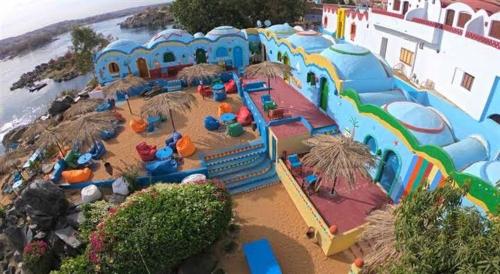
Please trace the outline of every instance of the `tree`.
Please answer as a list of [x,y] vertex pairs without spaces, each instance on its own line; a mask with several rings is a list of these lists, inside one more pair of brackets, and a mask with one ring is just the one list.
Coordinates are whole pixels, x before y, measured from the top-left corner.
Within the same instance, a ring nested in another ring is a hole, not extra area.
[[296,21],[304,14],[305,8],[305,0],[275,0],[271,1],[265,0],[248,0],[244,1],[238,0],[176,0],[172,5],[171,10],[176,21],[184,27],[188,31],[193,33],[201,31],[205,33],[218,26],[229,25],[239,28],[255,27],[257,20],[265,20],[269,19],[273,24],[288,22],[292,23]]
[[[384,218],[368,218],[373,221],[367,229],[383,231],[376,226],[385,227],[391,217],[395,218],[393,231],[386,228],[387,233],[366,233],[375,237],[366,237],[376,242],[394,243],[392,247],[386,248],[384,252],[380,249],[376,249],[367,259],[368,272],[384,273],[500,273],[500,222],[494,216],[491,220],[483,216],[475,208],[465,208],[461,206],[461,201],[467,190],[453,187],[450,179],[448,184],[431,192],[422,187],[403,200],[399,206],[395,209],[393,214],[385,214]],[[385,251],[392,252],[391,256],[384,256]],[[380,212],[374,212],[380,217]],[[393,237],[396,241],[390,241]],[[377,257],[383,259],[377,261]]]
[[76,26],[71,32],[72,42],[74,53],[75,51],[76,64],[79,70],[83,73],[90,71],[93,67],[93,62],[92,57],[95,52],[100,49],[104,47],[108,44],[110,39],[105,37],[101,34],[98,34],[89,27],[81,26]]

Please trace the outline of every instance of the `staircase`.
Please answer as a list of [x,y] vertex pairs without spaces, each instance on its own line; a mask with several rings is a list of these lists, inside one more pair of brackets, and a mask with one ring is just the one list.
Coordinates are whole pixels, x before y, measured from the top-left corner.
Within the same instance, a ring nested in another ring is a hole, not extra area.
[[264,145],[261,141],[255,141],[249,143],[201,155],[203,164],[208,168],[208,178],[221,180],[225,185],[230,194],[235,194],[243,192],[247,192],[275,183],[279,181],[275,171],[274,166],[269,158]]

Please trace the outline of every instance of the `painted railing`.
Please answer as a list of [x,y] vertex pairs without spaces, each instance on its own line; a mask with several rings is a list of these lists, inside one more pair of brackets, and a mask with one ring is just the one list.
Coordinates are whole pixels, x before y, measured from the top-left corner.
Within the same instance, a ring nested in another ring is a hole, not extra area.
[[468,198],[483,206],[492,214],[497,215],[500,205],[500,191],[488,183],[477,177],[469,174],[462,173],[456,170],[453,161],[448,154],[440,147],[432,145],[421,145],[413,134],[394,117],[377,106],[368,104],[361,103],[358,94],[352,90],[343,90],[342,96],[349,99],[356,107],[359,113],[374,117],[386,127],[394,128],[407,147],[411,148],[416,154],[422,154],[426,159],[433,160],[441,169],[443,173],[453,178],[460,187],[469,183],[469,191]]
[[401,19],[404,19],[404,15],[387,11],[382,9],[374,8],[372,8],[372,12],[376,14],[379,14],[384,15]]
[[487,37],[471,32],[466,32],[465,35],[466,37],[474,40],[479,42],[493,47],[497,49],[500,49],[500,41]]

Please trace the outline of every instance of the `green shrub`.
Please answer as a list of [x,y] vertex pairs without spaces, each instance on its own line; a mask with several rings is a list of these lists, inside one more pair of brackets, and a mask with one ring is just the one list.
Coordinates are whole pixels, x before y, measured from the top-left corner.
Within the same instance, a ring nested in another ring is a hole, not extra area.
[[165,273],[178,265],[181,261],[202,251],[211,245],[226,231],[232,216],[231,203],[229,195],[224,189],[214,183],[201,183],[185,185],[159,184],[136,193],[128,198],[126,202],[104,220],[103,224],[98,226],[98,230],[91,234],[87,254],[90,261],[104,273]]
[[80,225],[79,229],[80,233],[80,237],[83,241],[87,242],[91,232],[95,230],[98,223],[109,213],[109,209],[111,208],[111,204],[103,200],[83,205],[82,210],[83,214],[85,218],[84,222]]
[[42,240],[36,240],[29,243],[24,247],[23,254],[23,261],[27,268],[34,274],[44,274],[48,273],[54,264],[54,254],[49,248],[48,244]]
[[91,267],[87,258],[84,253],[83,254],[73,258],[68,258],[64,259],[61,265],[59,270],[50,272],[52,274],[83,274],[90,273],[91,271]]

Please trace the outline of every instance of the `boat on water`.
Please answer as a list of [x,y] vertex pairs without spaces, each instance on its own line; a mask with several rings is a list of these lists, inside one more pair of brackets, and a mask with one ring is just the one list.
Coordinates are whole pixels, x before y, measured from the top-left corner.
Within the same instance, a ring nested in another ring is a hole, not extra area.
[[41,82],[39,83],[29,87],[29,91],[32,92],[37,91],[41,89],[47,85],[47,83],[43,82]]

